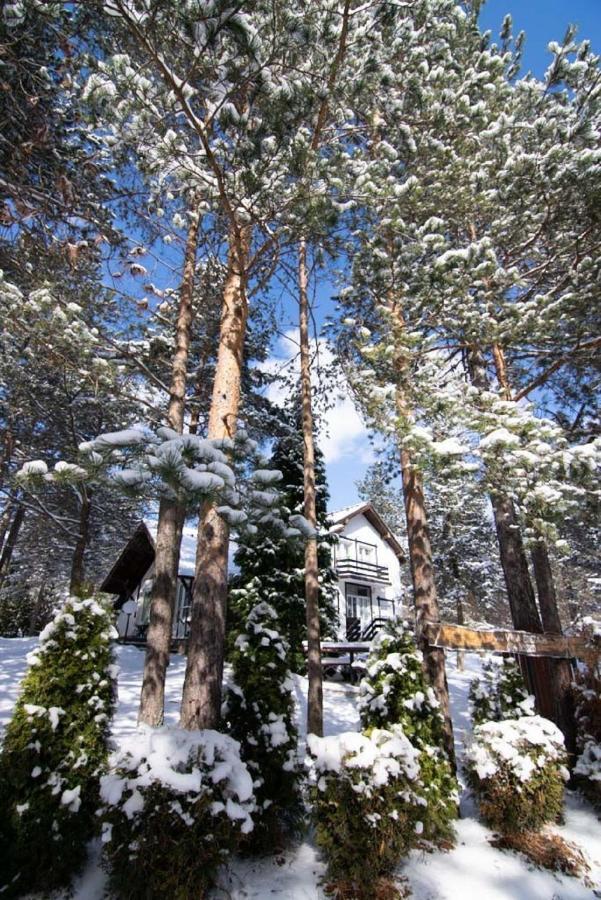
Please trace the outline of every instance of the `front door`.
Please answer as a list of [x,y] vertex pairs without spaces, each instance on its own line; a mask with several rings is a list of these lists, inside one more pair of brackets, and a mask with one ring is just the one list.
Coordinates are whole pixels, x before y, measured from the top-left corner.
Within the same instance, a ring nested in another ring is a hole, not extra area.
[[370,624],[372,616],[371,605],[371,587],[356,584],[346,583],[346,630],[356,631],[357,624],[361,633]]

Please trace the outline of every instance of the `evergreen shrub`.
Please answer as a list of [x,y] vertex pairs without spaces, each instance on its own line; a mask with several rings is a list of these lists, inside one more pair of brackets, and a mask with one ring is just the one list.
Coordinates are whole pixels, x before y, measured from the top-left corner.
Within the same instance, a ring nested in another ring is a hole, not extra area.
[[396,622],[374,640],[367,662],[365,675],[360,684],[359,709],[363,728],[387,728],[398,725],[420,754],[421,779],[419,788],[424,806],[422,818],[424,839],[439,842],[453,840],[453,820],[457,817],[458,801],[458,786],[444,748],[443,719],[438,701],[432,688],[427,682],[422,663],[422,653],[416,648],[413,636],[404,623]]
[[298,734],[294,722],[293,682],[288,667],[288,645],[279,632],[279,619],[273,607],[265,602],[258,602],[258,584],[254,582],[246,589],[247,601],[255,601],[248,615],[244,631],[236,638],[232,661],[233,677],[226,690],[223,712],[229,734],[240,743],[242,757],[253,777],[257,806],[254,831],[249,835],[249,849],[268,850],[278,846],[301,825],[303,814],[301,794],[301,769],[298,756]]
[[578,755],[573,773],[579,788],[591,803],[601,812],[601,678],[593,667],[586,667],[578,673],[574,686]]
[[215,731],[192,731],[165,728],[140,730],[132,735],[111,758],[111,771],[102,778],[102,837],[111,890],[120,898],[147,900],[166,897],[175,899],[202,898],[214,883],[218,870],[253,827],[254,800],[251,777],[239,754],[239,745],[228,736]]
[[309,734],[308,741],[312,779],[311,797],[317,844],[326,858],[328,876],[340,896],[354,897],[358,900],[373,900],[376,882],[391,875],[395,868],[423,833],[425,807],[420,773],[419,752],[408,739],[400,726],[394,725],[387,729],[372,729],[366,734],[351,732],[324,738]]
[[472,680],[469,691],[469,701],[472,724],[476,726],[486,722],[517,718],[534,714],[534,697],[528,693],[520,668],[512,658],[494,656],[482,665],[482,675]]
[[516,719],[508,719],[498,722],[489,722],[476,726],[472,743],[466,754],[468,779],[478,798],[482,816],[490,827],[504,834],[517,834],[528,831],[537,831],[546,823],[558,820],[562,813],[564,783],[569,778],[563,735],[554,723],[539,716],[527,716]]
[[29,890],[50,890],[65,886],[86,861],[87,843],[97,830],[96,812],[99,804],[99,779],[108,757],[109,730],[115,699],[114,680],[118,671],[114,663],[112,640],[116,636],[108,606],[99,600],[69,597],[40,635],[38,647],[28,656],[29,666],[13,716],[7,728],[0,756],[0,883],[6,896],[17,896]]

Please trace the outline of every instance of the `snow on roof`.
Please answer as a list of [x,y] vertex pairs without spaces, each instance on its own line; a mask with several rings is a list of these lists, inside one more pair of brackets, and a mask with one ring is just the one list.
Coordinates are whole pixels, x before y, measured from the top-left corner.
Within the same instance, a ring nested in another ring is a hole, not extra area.
[[331,531],[340,531],[334,526],[342,524],[345,524],[356,515],[361,514],[367,519],[385,541],[389,544],[400,559],[404,561],[406,554],[399,540],[392,532],[381,517],[371,501],[364,501],[332,512],[328,514],[328,518],[331,524]]
[[328,513],[328,519],[334,524],[347,519],[358,513],[365,508],[367,502],[363,501],[352,505],[347,506],[335,511]]

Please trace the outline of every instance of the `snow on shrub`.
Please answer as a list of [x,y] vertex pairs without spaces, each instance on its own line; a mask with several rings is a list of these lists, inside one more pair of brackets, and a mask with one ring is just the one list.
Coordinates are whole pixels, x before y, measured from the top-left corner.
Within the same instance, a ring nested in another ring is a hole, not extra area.
[[351,732],[325,738],[309,735],[307,740],[310,756],[308,760],[312,783],[311,796],[317,843],[326,859],[329,878],[338,885],[340,895],[366,900],[374,896],[374,886],[379,879],[388,877],[423,833],[425,807],[419,760],[420,754],[397,724],[387,729],[374,729],[368,734]]
[[474,726],[490,721],[518,718],[535,714],[534,697],[528,693],[521,671],[513,659],[506,657],[493,657],[483,664],[481,676],[474,678],[471,682],[469,692],[469,703],[472,722]]
[[226,691],[223,713],[228,725],[227,731],[241,744],[241,755],[253,776],[257,805],[254,830],[250,837],[250,845],[255,849],[272,848],[299,825],[302,815],[297,729],[293,723],[294,713],[293,685],[287,663],[289,647],[278,631],[279,622],[276,611],[266,602],[255,603],[259,596],[252,581],[246,591],[256,601],[246,620],[245,630],[236,638],[232,659],[233,677]]
[[116,636],[108,607],[97,599],[81,599],[72,597],[67,599],[40,635],[38,647],[28,657],[29,666],[13,716],[7,728],[0,757],[0,855],[3,861],[0,884],[11,883],[5,892],[6,897],[37,889],[48,891],[67,884],[86,859],[86,844],[97,828],[99,778],[108,756],[109,727],[115,699],[114,681],[117,671],[113,658],[112,639]]
[[526,831],[538,831],[545,823],[557,820],[562,811],[564,783],[569,778],[563,735],[554,723],[539,716],[526,716],[476,726],[472,743],[466,754],[468,778],[478,797],[482,815],[488,825],[504,834],[515,834]]
[[438,701],[432,688],[427,682],[422,663],[422,653],[416,648],[413,636],[406,626],[397,622],[375,639],[367,661],[366,674],[360,684],[359,711],[364,729],[375,727],[386,728],[399,724],[403,732],[420,753],[420,765],[422,773],[422,797],[426,806],[423,816],[424,838],[435,841],[452,839],[453,834],[452,821],[457,816],[458,793],[457,784],[444,749],[443,720]]
[[601,678],[593,668],[585,667],[578,673],[574,687],[578,755],[573,773],[581,790],[595,807],[601,811]]
[[240,758],[239,744],[228,736],[212,730],[188,731],[172,728],[140,729],[129,737],[111,757],[111,771],[101,779],[102,817],[102,837],[111,886],[116,896],[129,898],[166,897],[203,897],[214,881],[217,870],[253,826],[251,815],[255,807],[251,775]]

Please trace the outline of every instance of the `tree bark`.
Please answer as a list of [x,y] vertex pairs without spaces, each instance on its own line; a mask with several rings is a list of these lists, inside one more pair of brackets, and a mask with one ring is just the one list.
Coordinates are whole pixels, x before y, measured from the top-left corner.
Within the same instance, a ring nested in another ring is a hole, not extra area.
[[453,729],[450,711],[444,649],[431,647],[423,635],[423,626],[428,622],[440,622],[440,614],[434,576],[431,545],[421,475],[413,464],[409,451],[403,449],[400,454],[401,460],[402,479],[407,525],[407,532],[410,566],[413,584],[416,615],[416,634],[418,645],[423,654],[424,668],[439,701],[444,721],[445,748],[451,761],[455,764]]
[[[493,509],[500,556],[508,598],[512,623],[516,629],[534,633],[543,633],[543,628],[537,605],[520,528],[513,501],[501,491],[491,491],[490,498]],[[530,690],[534,693],[539,713],[550,718],[552,712],[552,705],[548,689],[551,667],[546,659],[522,657],[520,661]],[[480,390],[491,390],[483,356],[479,349],[473,347],[468,354],[468,366],[471,382]],[[508,401],[511,397],[504,356],[501,349],[495,345],[493,354],[501,395]]]
[[[185,507],[167,499],[162,499],[159,504],[154,569],[154,581],[150,602],[150,615],[138,718],[137,722],[160,727],[164,718],[164,699],[166,674],[169,662],[173,619],[177,594],[178,572],[182,532],[185,519]],[[186,243],[176,326],[176,345],[172,363],[169,405],[167,419],[170,427],[179,433],[183,433],[188,362],[193,318],[193,296],[200,215],[195,211],[189,226]]]
[[[300,369],[302,412],[303,448],[304,516],[315,531],[317,526],[315,474],[315,458],[311,385],[311,371],[309,339],[308,280],[306,246],[305,239],[300,239],[298,250],[299,322],[300,328]],[[319,609],[319,578],[317,536],[307,539],[305,547],[305,592],[308,647],[308,686],[307,733],[323,736],[323,695]]]
[[90,521],[92,506],[92,492],[82,484],[82,495],[80,509],[78,529],[78,535],[73,554],[70,577],[70,594],[77,596],[83,596],[85,589],[85,552],[89,542]]
[[[219,726],[223,674],[227,588],[229,529],[226,523],[217,513],[214,504],[205,504],[201,513],[201,524],[199,528],[187,663],[181,708],[181,726],[187,729],[215,728]],[[251,237],[251,226],[231,227],[227,271],[224,288],[219,345],[208,428],[208,438],[213,439],[232,437],[236,431],[241,389],[244,343],[248,312],[246,289],[246,275]]]
[[25,509],[20,503],[16,507],[0,557],[0,588],[1,588],[7,576],[11,560],[18,538],[19,533],[25,517]]
[[[570,661],[566,659],[550,659],[550,670],[552,705],[551,717],[561,730],[564,735],[570,763],[573,764],[576,751],[576,734],[575,713],[571,686],[573,677]],[[562,626],[558,610],[556,591],[546,543],[542,537],[531,548],[531,554],[543,626],[546,632],[563,634]]]
[[[416,616],[416,641],[423,655],[423,665],[424,671],[436,694],[443,717],[445,748],[452,765],[456,766],[453,731],[446,674],[444,650],[430,646],[423,632],[424,625],[429,622],[440,622],[440,612],[434,574],[432,549],[427,520],[427,514],[421,474],[413,463],[410,452],[400,445],[400,460],[404,503],[407,526],[407,537]],[[412,418],[412,411],[409,407],[403,385],[406,374],[406,362],[402,354],[397,354],[395,360],[397,379],[395,398],[396,411],[401,422]],[[405,324],[402,309],[391,295],[388,299],[389,310],[399,332],[405,331]]]
[[[549,659],[545,664],[548,675],[550,690],[544,692],[545,702],[540,697],[540,704],[564,734],[570,762],[573,762],[576,749],[576,729],[572,691],[571,686],[573,678],[570,661],[563,659]],[[545,540],[541,537],[533,547],[531,553],[543,631],[559,634],[563,633],[559,613],[555,585]],[[511,387],[504,350],[497,344],[493,344],[493,357],[497,378],[502,394],[506,400],[514,400]],[[536,665],[541,669],[541,664]]]

